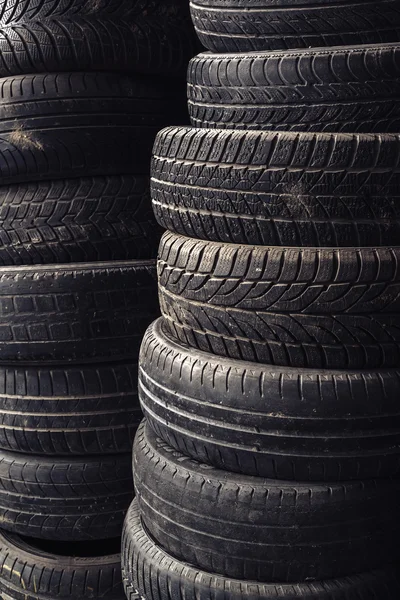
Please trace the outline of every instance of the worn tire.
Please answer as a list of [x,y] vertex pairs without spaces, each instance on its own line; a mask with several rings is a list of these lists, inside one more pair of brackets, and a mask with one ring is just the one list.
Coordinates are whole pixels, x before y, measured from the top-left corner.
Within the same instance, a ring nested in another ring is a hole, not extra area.
[[43,181],[21,184],[4,185],[0,187],[0,265],[54,264],[155,258],[162,231],[155,222],[151,207],[148,178],[144,176],[124,175],[115,175]]
[[160,126],[169,119],[168,110],[172,108],[172,118],[178,120],[183,111],[175,93],[165,93],[161,82],[155,83],[147,78],[122,76],[118,74],[90,73],[50,73],[6,78],[0,79],[0,96],[2,111],[0,122],[0,171],[2,184],[27,182],[71,177],[131,173],[146,175],[155,136]]
[[400,175],[397,165],[400,154],[400,138],[394,135],[329,134],[240,131],[185,128],[169,128],[161,131],[156,140],[152,165],[152,199],[156,217],[162,227],[192,237],[234,243],[298,246],[347,246],[398,245],[400,233]]
[[370,0],[360,3],[354,0],[346,0],[339,4],[331,1],[293,2],[279,0],[272,2],[253,0],[192,0],[190,4],[195,28],[200,40],[205,47],[214,52],[230,52],[260,50],[276,50],[290,48],[336,46],[345,46],[351,44],[368,44],[386,42],[397,42],[400,38],[400,11],[396,0],[382,0],[378,3]]
[[0,77],[30,73],[77,71],[115,71],[127,73],[133,72],[184,77],[187,69],[187,63],[199,49],[189,18],[148,18],[140,16],[131,21],[123,19],[77,17],[73,16],[13,23],[0,28]]
[[114,538],[120,535],[124,516],[133,495],[131,460],[131,453],[121,454],[115,456],[105,455],[98,457],[48,457],[0,451],[0,520],[1,528],[19,534],[42,539],[73,541]]
[[133,458],[135,491],[143,522],[150,534],[168,553],[201,569],[235,579],[276,583],[282,583],[326,579],[354,574],[381,567],[400,558],[395,539],[400,526],[396,524],[399,516],[398,483],[382,480],[367,480],[350,483],[293,483],[229,473],[195,461],[176,451],[159,439],[147,424],[140,427],[135,440]]
[[398,248],[315,249],[255,247],[200,241],[166,233],[160,245],[159,276],[160,307],[170,332],[178,339],[199,349],[230,357],[271,364],[299,367],[356,368],[398,367],[400,356],[400,274],[398,270]]
[[193,126],[241,129],[260,129],[294,131],[400,132],[400,112],[398,100],[400,96],[400,45],[389,45],[353,46],[294,50],[290,51],[238,54],[200,54],[190,62],[188,77],[189,112]]
[[160,319],[149,328],[142,343],[139,372],[139,397],[145,417],[158,436],[175,449],[199,461],[229,471],[255,476],[298,481],[342,481],[399,475],[400,467],[400,413],[398,405],[399,370],[367,371],[328,371],[265,367],[253,363],[221,358],[176,343],[166,335]]
[[135,431],[142,418],[137,395],[137,364],[125,363],[90,365],[83,367],[45,367],[0,367],[0,448],[15,452],[51,455],[88,455],[130,452]]
[[[0,535],[0,593],[3,600],[125,600],[121,574],[121,558],[116,549],[119,544],[118,540],[87,542],[47,544],[40,540],[15,535],[2,531]],[[104,548],[104,555],[100,554]]]
[[123,262],[15,267],[3,267],[0,276],[0,361],[7,362],[13,361],[29,363],[43,361],[60,363],[131,359],[136,359],[142,336],[150,322],[159,315],[156,288],[156,269],[153,261],[129,261]]
[[148,600],[184,600],[189,597],[200,597],[204,600],[256,600],[262,598],[283,598],[287,600],[352,600],[374,600],[384,595],[385,600],[397,600],[400,588],[399,574],[396,566],[363,574],[325,581],[301,582],[294,584],[285,584],[259,583],[252,581],[234,580],[201,570],[186,562],[180,561],[170,555],[154,542],[141,522],[140,513],[135,500],[129,509],[124,525],[122,547],[122,568],[125,590],[128,600],[136,600],[137,595]]

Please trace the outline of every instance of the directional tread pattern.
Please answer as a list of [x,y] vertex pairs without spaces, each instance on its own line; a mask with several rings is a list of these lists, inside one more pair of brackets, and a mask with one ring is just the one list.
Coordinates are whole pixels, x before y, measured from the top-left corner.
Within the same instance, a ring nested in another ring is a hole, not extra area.
[[43,551],[35,540],[31,540],[2,531],[0,535],[0,592],[4,600],[11,598],[15,600],[55,600],[69,598],[72,590],[78,590],[84,595],[80,596],[89,600],[124,600],[124,594],[121,575],[120,554],[111,554],[94,558],[81,556],[82,542],[77,542],[75,548],[76,556],[62,556]]
[[0,265],[71,263],[75,262],[144,259],[156,257],[160,234],[152,213],[147,177],[130,175],[87,177],[0,186]]
[[369,480],[351,483],[303,483],[283,482],[229,473],[199,463],[172,449],[156,436],[149,426],[142,424],[135,439],[133,458],[136,496],[144,524],[152,537],[170,554],[202,569],[236,579],[276,583],[328,579],[334,576],[346,576],[382,566],[398,559],[394,536],[400,526],[395,524],[399,509],[395,497],[399,486],[397,482]]
[[240,54],[232,55],[203,53],[190,61],[188,76],[189,108],[192,124],[197,127],[210,127],[240,129],[257,129],[301,131],[398,132],[400,128],[399,96],[400,50],[398,46],[389,44],[377,46],[349,46],[344,48],[295,50],[283,52],[267,52],[255,54]]
[[259,50],[275,50],[291,48],[337,46],[391,42],[397,42],[400,38],[400,11],[396,0],[382,0],[378,3],[370,0],[361,3],[354,0],[322,5],[318,2],[303,2],[300,6],[285,4],[272,5],[265,3],[261,6],[250,1],[239,5],[233,0],[222,4],[217,1],[194,0],[190,2],[194,25],[200,40],[205,47],[214,52],[243,52]]
[[71,16],[16,22],[0,27],[0,76],[5,76],[36,72],[89,71],[110,71],[146,73],[159,75],[184,76],[188,62],[199,49],[189,18],[147,18],[140,15],[132,21],[127,21],[122,18],[98,18],[78,16]]
[[395,566],[380,570],[333,580],[306,582],[291,584],[282,584],[261,583],[238,580],[234,580],[201,570],[174,558],[154,542],[141,522],[139,508],[135,500],[128,511],[123,531],[122,550],[122,561],[124,586],[129,600],[137,600],[141,597],[147,600],[184,600],[189,597],[200,597],[204,600],[213,600],[217,597],[221,600],[245,600],[251,598],[283,598],[287,600],[296,600],[300,597],[305,600],[371,600],[382,595],[389,600],[397,600],[400,588],[398,570]]
[[2,451],[0,455],[0,517],[2,529],[30,537],[41,539],[72,541],[114,538],[119,537],[125,513],[133,494],[130,453],[115,456],[63,458],[38,457],[30,454],[9,453]]
[[303,369],[267,366],[215,356],[177,343],[167,336],[161,318],[147,330],[141,347],[139,377],[139,398],[147,421],[160,438],[177,450],[194,459],[228,471],[263,477],[296,481],[345,481],[397,475],[400,468],[400,415],[398,405],[398,390],[400,375],[398,369],[375,371],[338,371]]
[[365,135],[223,131],[187,128],[168,128],[160,133],[156,140],[152,165],[152,199],[156,217],[161,226],[172,231],[196,238],[235,243],[298,246],[362,246],[398,244],[400,232],[400,174],[399,170],[400,146],[398,137],[393,135]]
[[0,279],[0,305],[1,309],[0,330],[0,360],[28,362],[44,361],[57,362],[78,362],[136,358],[142,336],[147,326],[159,313],[156,291],[156,269],[153,261],[128,261],[108,263],[83,263],[78,265],[19,267],[3,267]]
[[80,367],[15,367],[9,366],[0,368],[0,448],[15,452],[50,455],[71,455],[110,454],[130,451],[134,435],[142,417],[137,395],[137,365],[130,363],[119,363]]

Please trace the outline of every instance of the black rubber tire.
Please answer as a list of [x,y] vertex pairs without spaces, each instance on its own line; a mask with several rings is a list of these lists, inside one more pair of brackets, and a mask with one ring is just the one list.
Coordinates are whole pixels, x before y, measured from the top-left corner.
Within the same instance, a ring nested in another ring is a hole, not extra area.
[[0,76],[6,76],[36,72],[89,71],[109,71],[145,73],[185,78],[188,61],[200,50],[189,17],[177,19],[176,15],[148,18],[144,15],[131,20],[121,18],[65,17],[23,21],[0,27]]
[[116,175],[44,181],[0,186],[0,265],[55,264],[156,258],[162,230],[155,222],[151,207],[148,178],[144,176]]
[[[3,600],[125,600],[121,571],[121,557],[119,553],[111,554],[110,550],[114,550],[115,541],[104,541],[105,549],[110,548],[108,554],[100,555],[101,547],[98,541],[86,543],[82,542],[64,544],[57,542],[51,552],[42,541],[15,535],[2,531],[0,535],[0,593]],[[97,548],[98,557],[93,553],[85,553],[88,544],[95,553]]]
[[122,567],[125,590],[128,600],[136,600],[138,594],[147,600],[186,600],[190,598],[202,598],[202,600],[257,600],[261,598],[282,598],[286,600],[375,600],[383,598],[387,600],[397,600],[400,589],[399,571],[396,566],[363,574],[325,581],[290,584],[259,583],[252,581],[233,580],[200,570],[187,562],[182,562],[168,554],[159,546],[155,544],[142,524],[136,499],[129,509],[124,525],[122,547]]
[[167,94],[163,88],[165,81],[153,82],[145,77],[132,77],[106,73],[80,73],[53,73],[4,78],[0,80],[0,99],[2,107],[0,122],[0,171],[2,184],[70,177],[98,175],[102,176],[125,173],[147,174],[152,146],[158,129],[170,118],[169,108],[172,112],[172,119],[178,121],[185,112],[174,91]]
[[152,194],[154,211],[161,226],[175,232],[197,238],[236,243],[297,246],[348,246],[397,245],[400,238],[400,174],[397,166],[400,154],[400,139],[393,135],[367,135],[229,131],[187,128],[169,128],[161,131],[156,140],[152,165]]
[[135,491],[143,522],[150,534],[168,553],[201,569],[235,579],[275,583],[281,583],[327,579],[355,574],[384,566],[399,559],[396,536],[400,528],[397,496],[400,483],[383,480],[367,480],[350,483],[303,483],[272,480],[230,473],[199,463],[174,450],[157,437],[148,424],[139,427],[135,441],[133,456]]
[[78,16],[97,18],[101,17],[124,18],[140,15],[147,15],[155,13],[159,16],[168,14],[170,18],[174,10],[180,15],[185,14],[188,10],[186,0],[139,0],[40,0],[4,0],[0,8],[0,23],[6,24],[51,18],[60,18],[68,16],[74,18]]
[[51,455],[88,455],[130,452],[134,435],[142,417],[137,394],[137,365],[130,362],[71,367],[43,366],[26,368],[9,366],[0,368],[0,448],[16,452]]
[[136,360],[143,334],[150,322],[159,315],[159,310],[156,291],[156,269],[153,261],[129,261],[123,262],[15,267],[3,267],[0,276],[0,361],[34,363],[41,361],[60,363],[132,359]]
[[189,112],[193,126],[241,129],[260,129],[293,131],[400,132],[400,111],[398,99],[400,95],[400,45],[386,44],[373,46],[353,46],[294,50],[290,51],[238,54],[201,54],[191,61],[188,73]]
[[194,240],[167,232],[161,241],[159,267],[159,290],[161,310],[174,337],[196,348],[225,356],[264,363],[297,367],[348,368],[362,369],[366,368],[397,367],[400,359],[400,273],[398,269],[399,248],[316,249],[255,247]]
[[131,453],[116,455],[103,455],[99,457],[48,457],[0,451],[0,520],[2,529],[25,536],[43,539],[73,541],[114,538],[119,536],[125,514],[133,495]]
[[397,0],[364,1],[361,3],[356,0],[345,0],[339,3],[333,1],[323,2],[319,0],[293,2],[282,0],[272,2],[256,0],[194,0],[190,2],[194,25],[200,40],[205,47],[214,52],[230,52],[260,50],[276,50],[290,48],[336,46],[352,44],[365,44],[387,42],[396,42],[400,40],[400,12]]
[[141,349],[139,375],[139,396],[145,417],[158,436],[175,449],[199,461],[230,471],[255,476],[298,481],[345,481],[398,475],[400,470],[400,410],[398,406],[398,391],[400,383],[400,371],[396,369],[383,371],[328,371],[265,367],[253,363],[221,358],[177,344],[166,335],[160,318],[146,332]]

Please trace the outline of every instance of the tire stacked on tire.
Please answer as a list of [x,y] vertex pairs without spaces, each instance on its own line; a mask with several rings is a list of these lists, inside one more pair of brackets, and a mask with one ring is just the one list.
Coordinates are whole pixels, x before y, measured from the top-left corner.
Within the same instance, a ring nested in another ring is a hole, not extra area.
[[400,590],[398,536],[399,532],[400,412],[399,198],[400,177],[399,2],[314,2],[242,0],[192,0],[192,15],[201,40],[210,51],[192,59],[189,69],[189,110],[193,127],[167,128],[158,135],[152,155],[152,200],[158,222],[167,230],[159,246],[158,277],[162,316],[146,332],[139,360],[139,396],[146,419],[136,435],[133,462],[136,497],[124,523],[122,563],[127,599],[166,600],[231,600],[265,598],[336,600],[397,600]]
[[4,600],[87,599],[119,600],[124,596],[120,568],[120,540],[123,520],[132,496],[131,446],[141,415],[137,394],[137,356],[145,328],[159,315],[155,260],[160,234],[151,209],[149,167],[152,146],[157,131],[168,122],[185,122],[186,106],[181,100],[187,61],[195,54],[197,42],[191,26],[188,8],[182,0],[44,0],[5,0],[0,7],[0,522],[0,595]]

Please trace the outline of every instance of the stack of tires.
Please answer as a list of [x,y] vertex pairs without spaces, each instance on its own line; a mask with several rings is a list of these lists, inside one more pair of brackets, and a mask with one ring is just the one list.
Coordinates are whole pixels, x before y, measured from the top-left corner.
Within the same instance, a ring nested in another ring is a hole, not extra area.
[[0,5],[0,491],[0,596],[5,600],[88,599],[119,600],[124,596],[120,570],[120,542],[123,519],[132,496],[131,445],[141,416],[137,393],[137,356],[145,328],[159,315],[155,259],[160,236],[151,208],[149,168],[152,146],[157,131],[173,118],[177,124],[185,122],[186,106],[181,102],[187,64],[197,45],[186,3],[180,0],[44,0],[5,0]]
[[400,3],[391,1],[353,3],[240,0],[196,0],[191,7],[200,39],[212,52],[198,55],[189,66],[189,106],[193,126],[162,130],[155,144],[152,171],[152,198],[158,222],[168,230],[160,244],[158,270],[162,317],[146,331],[139,363],[139,395],[146,419],[137,433],[134,450],[135,500],[128,513],[123,533],[123,575],[128,599],[138,593],[147,600],[231,600],[265,598],[336,600],[399,599],[400,457],[400,193],[400,107],[399,96],[400,54],[399,35]]

